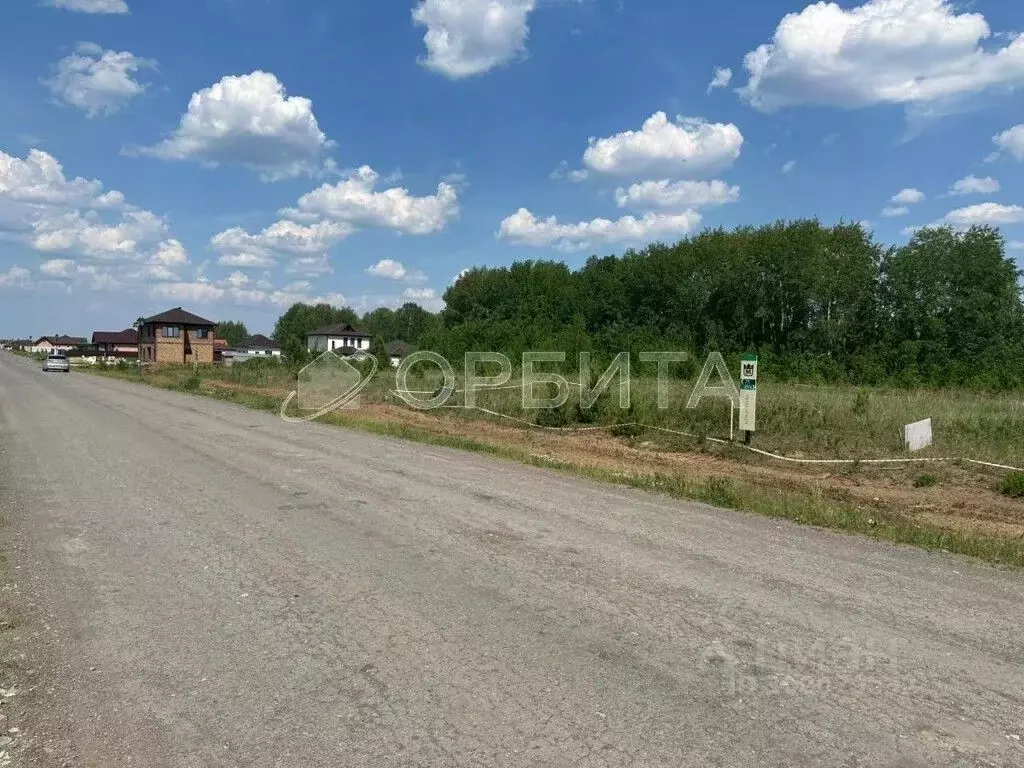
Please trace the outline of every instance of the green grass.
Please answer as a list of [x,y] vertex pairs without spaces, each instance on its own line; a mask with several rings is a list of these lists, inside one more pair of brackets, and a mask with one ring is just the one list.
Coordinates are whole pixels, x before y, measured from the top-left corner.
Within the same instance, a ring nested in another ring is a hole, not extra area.
[[[883,507],[857,505],[828,491],[768,487],[743,480],[717,477],[688,478],[678,474],[653,473],[635,475],[573,464],[535,455],[524,447],[495,444],[473,438],[443,434],[421,426],[362,418],[355,412],[333,412],[319,419],[323,422],[407,440],[477,452],[595,480],[656,492],[675,498],[688,499],[809,525],[865,535],[880,540],[975,557],[986,561],[1024,568],[1024,540],[949,529],[916,521]],[[872,392],[868,397],[852,389],[802,393],[792,404],[765,408],[767,424],[789,410],[804,415],[818,413],[819,426],[832,424],[834,428],[855,416],[865,420],[866,431],[879,430],[894,418],[912,420],[906,409],[915,403],[922,409],[943,408],[952,415],[957,396],[943,393]],[[224,389],[204,389],[192,383],[196,374],[190,366],[147,372],[96,369],[93,373],[211,397],[274,413],[280,409],[281,399],[273,395]],[[277,370],[247,371],[228,368],[199,369],[200,379],[291,389],[294,375],[280,365]],[[1001,413],[1004,417],[1019,418],[1019,402],[997,397],[960,405],[959,419],[981,428],[984,413]],[[811,453],[824,440],[813,431],[792,423],[777,441],[791,449]],[[720,424],[711,424],[710,409],[692,415],[688,426],[697,434],[720,434]],[[499,391],[482,395],[479,402],[497,411],[502,403],[513,412],[517,403]],[[1002,493],[1024,496],[1024,473],[1007,476]],[[836,446],[869,451],[864,437],[855,433]],[[656,415],[634,400],[633,416],[638,420],[658,420]],[[368,398],[383,397],[386,384],[376,382],[366,390]],[[991,459],[1003,456],[1009,445],[1000,445],[981,455]],[[916,487],[929,487],[937,480],[931,475],[920,475],[915,482]],[[947,444],[981,449],[979,445],[953,438]],[[818,407],[830,402],[840,415],[830,416]],[[471,419],[470,412],[445,410]],[[598,405],[599,418],[608,418],[608,413]],[[806,442],[796,442],[800,435],[807,435]],[[487,396],[500,400],[496,403],[484,400]],[[575,404],[565,410],[574,414]],[[616,407],[609,414],[621,414]]]
[[[852,387],[822,387],[767,382],[758,386],[757,427],[753,444],[761,449],[798,457],[858,459],[903,457],[902,434],[904,424],[931,417],[935,445],[914,455],[920,457],[965,457],[1024,467],[1024,402],[1019,395],[990,395],[976,392],[884,389],[867,391]],[[596,403],[591,423],[612,425],[630,420],[707,437],[729,437],[729,404],[724,398],[705,398],[695,410],[685,407],[694,382],[676,381],[664,383],[662,408],[658,407],[656,381],[641,378],[633,383],[629,418],[607,394]],[[478,392],[477,403],[495,411],[535,421],[539,412],[523,411],[518,390]],[[646,437],[661,442],[673,439],[653,432]],[[579,397],[573,395],[565,410],[571,413]],[[452,402],[460,404],[462,395],[457,393]]]
[[914,487],[923,488],[934,487],[939,482],[935,475],[925,473],[918,476],[914,482]]
[[1003,481],[1000,490],[1005,495],[1014,498],[1024,498],[1024,473],[1019,472],[1008,475]]
[[[757,411],[758,422],[753,444],[762,449],[796,457],[860,459],[902,457],[902,431],[904,424],[931,417],[935,444],[915,457],[962,457],[1024,467],[1024,400],[1018,395],[1000,395],[954,390],[873,389],[776,383],[769,380],[759,384]],[[649,431],[643,437],[664,445],[692,447],[706,436],[729,437],[729,405],[724,398],[705,398],[695,410],[684,407],[695,382],[674,380],[663,383],[663,408],[658,408],[657,383],[653,378],[636,378],[632,384],[630,409],[619,409],[615,385],[590,409],[581,409],[575,388],[566,405],[558,409],[523,410],[519,389],[478,390],[477,405],[548,427],[605,426],[624,437],[638,437],[641,431],[621,424],[635,422],[691,433],[696,439]],[[288,391],[295,387],[295,372],[278,362],[261,360],[239,365],[200,367],[197,375],[190,366],[170,366],[140,374],[138,369],[91,369],[102,375],[143,378],[153,383],[170,382],[177,389],[197,389],[196,374],[201,380]],[[393,379],[378,374],[361,396],[368,402],[395,401]],[[436,392],[442,382],[436,371],[410,380],[410,389]],[[489,418],[480,413],[450,407],[444,412],[472,419]],[[456,391],[447,404],[463,405],[465,395]]]

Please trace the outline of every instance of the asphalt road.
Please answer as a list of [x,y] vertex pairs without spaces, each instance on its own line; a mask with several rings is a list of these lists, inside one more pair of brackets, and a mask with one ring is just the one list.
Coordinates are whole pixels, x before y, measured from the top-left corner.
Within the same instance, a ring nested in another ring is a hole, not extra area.
[[0,705],[23,723],[8,749],[15,766],[392,766],[785,766],[1024,766],[1024,576],[969,561],[597,484],[489,458],[312,424],[295,424],[228,404],[75,373],[44,374],[31,362],[0,352],[0,497],[7,524],[0,533],[9,558],[0,585],[19,605],[26,624],[9,638],[23,655],[21,691]]

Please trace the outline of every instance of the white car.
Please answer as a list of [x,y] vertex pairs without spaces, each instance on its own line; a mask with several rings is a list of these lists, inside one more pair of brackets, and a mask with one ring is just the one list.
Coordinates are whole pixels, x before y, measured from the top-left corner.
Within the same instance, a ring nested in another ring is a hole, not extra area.
[[43,364],[43,372],[56,371],[64,372],[66,373],[70,371],[70,366],[68,358],[63,352],[54,352],[47,357]]

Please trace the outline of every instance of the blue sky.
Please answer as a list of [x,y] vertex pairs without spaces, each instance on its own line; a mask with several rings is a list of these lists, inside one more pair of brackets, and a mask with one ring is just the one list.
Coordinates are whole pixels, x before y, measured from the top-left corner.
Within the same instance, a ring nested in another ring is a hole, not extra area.
[[0,337],[128,327],[137,316],[180,305],[213,319],[244,319],[252,330],[267,331],[291,301],[320,299],[366,309],[414,300],[434,310],[458,272],[470,266],[551,257],[578,266],[587,256],[684,236],[700,229],[808,216],[867,221],[882,242],[903,242],[913,227],[935,223],[1000,225],[1018,257],[1024,244],[1024,11],[1017,0],[875,0],[824,5],[770,0],[691,4],[668,0],[403,0],[341,3],[318,0],[9,0],[0,17]]

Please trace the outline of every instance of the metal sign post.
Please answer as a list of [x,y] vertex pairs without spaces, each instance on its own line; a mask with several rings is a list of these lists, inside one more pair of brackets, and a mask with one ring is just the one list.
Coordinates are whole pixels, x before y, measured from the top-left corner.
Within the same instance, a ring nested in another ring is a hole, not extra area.
[[758,359],[756,354],[744,354],[741,359],[739,406],[739,429],[744,432],[744,442],[748,444],[756,427],[756,392]]

